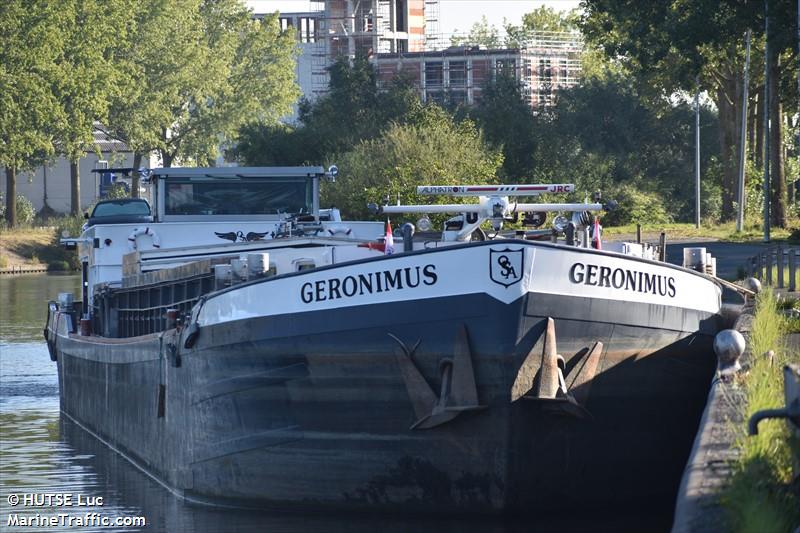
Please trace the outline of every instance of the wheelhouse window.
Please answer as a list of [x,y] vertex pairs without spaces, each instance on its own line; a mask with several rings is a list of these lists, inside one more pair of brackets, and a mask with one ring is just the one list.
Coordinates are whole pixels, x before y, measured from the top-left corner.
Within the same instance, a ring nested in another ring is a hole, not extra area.
[[220,179],[198,177],[192,178],[168,180],[166,184],[165,215],[266,215],[289,214],[307,214],[312,212],[313,193],[311,180],[288,178],[252,179],[248,178]]

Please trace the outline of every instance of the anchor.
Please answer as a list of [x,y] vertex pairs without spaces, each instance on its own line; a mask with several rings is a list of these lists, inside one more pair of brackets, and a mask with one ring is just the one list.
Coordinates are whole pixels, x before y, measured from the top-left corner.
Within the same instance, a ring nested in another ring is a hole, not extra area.
[[417,420],[409,429],[429,429],[445,424],[465,412],[483,409],[487,406],[479,404],[471,354],[466,327],[461,323],[456,335],[453,359],[447,358],[440,363],[441,381],[440,394],[436,395],[413,361],[414,353],[421,343],[421,339],[417,341],[411,349],[399,338],[390,333],[387,334],[399,344],[394,351]]
[[[591,381],[595,375],[603,347],[603,342],[595,342],[591,348],[585,348],[575,356],[580,358],[579,362],[567,376],[564,375],[566,365],[563,356],[558,355],[554,320],[548,316],[542,343],[538,342],[532,347],[520,368],[511,390],[511,402],[521,399],[544,403],[549,409],[559,413],[580,418],[591,418],[591,414],[583,405],[587,399]],[[542,344],[541,352],[537,349]]]

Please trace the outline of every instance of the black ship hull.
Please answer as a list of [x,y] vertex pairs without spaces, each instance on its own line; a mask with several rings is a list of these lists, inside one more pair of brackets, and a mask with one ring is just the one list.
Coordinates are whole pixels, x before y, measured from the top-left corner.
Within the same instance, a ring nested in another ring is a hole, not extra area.
[[[508,303],[479,293],[390,302],[232,320],[204,325],[191,350],[184,347],[187,333],[166,332],[127,339],[105,339],[58,332],[56,344],[62,411],[185,498],[213,504],[276,509],[359,509],[431,513],[526,513],[648,505],[675,491],[698,423],[715,366],[711,341],[721,326],[719,313],[652,303],[530,292]],[[578,366],[596,340],[604,344],[595,376],[576,391],[586,412],[582,417],[560,407],[564,403],[512,395],[520,370],[542,342],[548,317],[554,319],[559,354],[564,355],[566,375]],[[420,428],[419,394],[402,369],[410,361],[438,398],[449,393],[443,368],[452,366],[459,339],[466,337],[479,404],[429,429]]]

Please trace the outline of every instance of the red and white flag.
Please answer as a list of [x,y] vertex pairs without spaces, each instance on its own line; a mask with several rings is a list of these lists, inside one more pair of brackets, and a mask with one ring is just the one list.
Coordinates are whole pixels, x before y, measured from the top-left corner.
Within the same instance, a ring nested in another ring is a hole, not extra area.
[[388,218],[387,221],[386,230],[384,250],[385,255],[390,255],[394,253],[394,242],[393,237],[390,220]]
[[600,233],[601,231],[601,227],[599,223],[599,217],[594,217],[594,224],[592,234],[592,247],[599,250],[602,249]]

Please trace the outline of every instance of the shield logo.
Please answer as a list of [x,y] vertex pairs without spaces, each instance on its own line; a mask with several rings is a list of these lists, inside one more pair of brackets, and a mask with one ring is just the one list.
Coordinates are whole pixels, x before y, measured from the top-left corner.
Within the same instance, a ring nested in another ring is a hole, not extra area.
[[524,251],[522,248],[513,250],[509,248],[500,250],[490,249],[490,279],[494,282],[502,285],[507,288],[521,280],[523,275],[524,255]]

